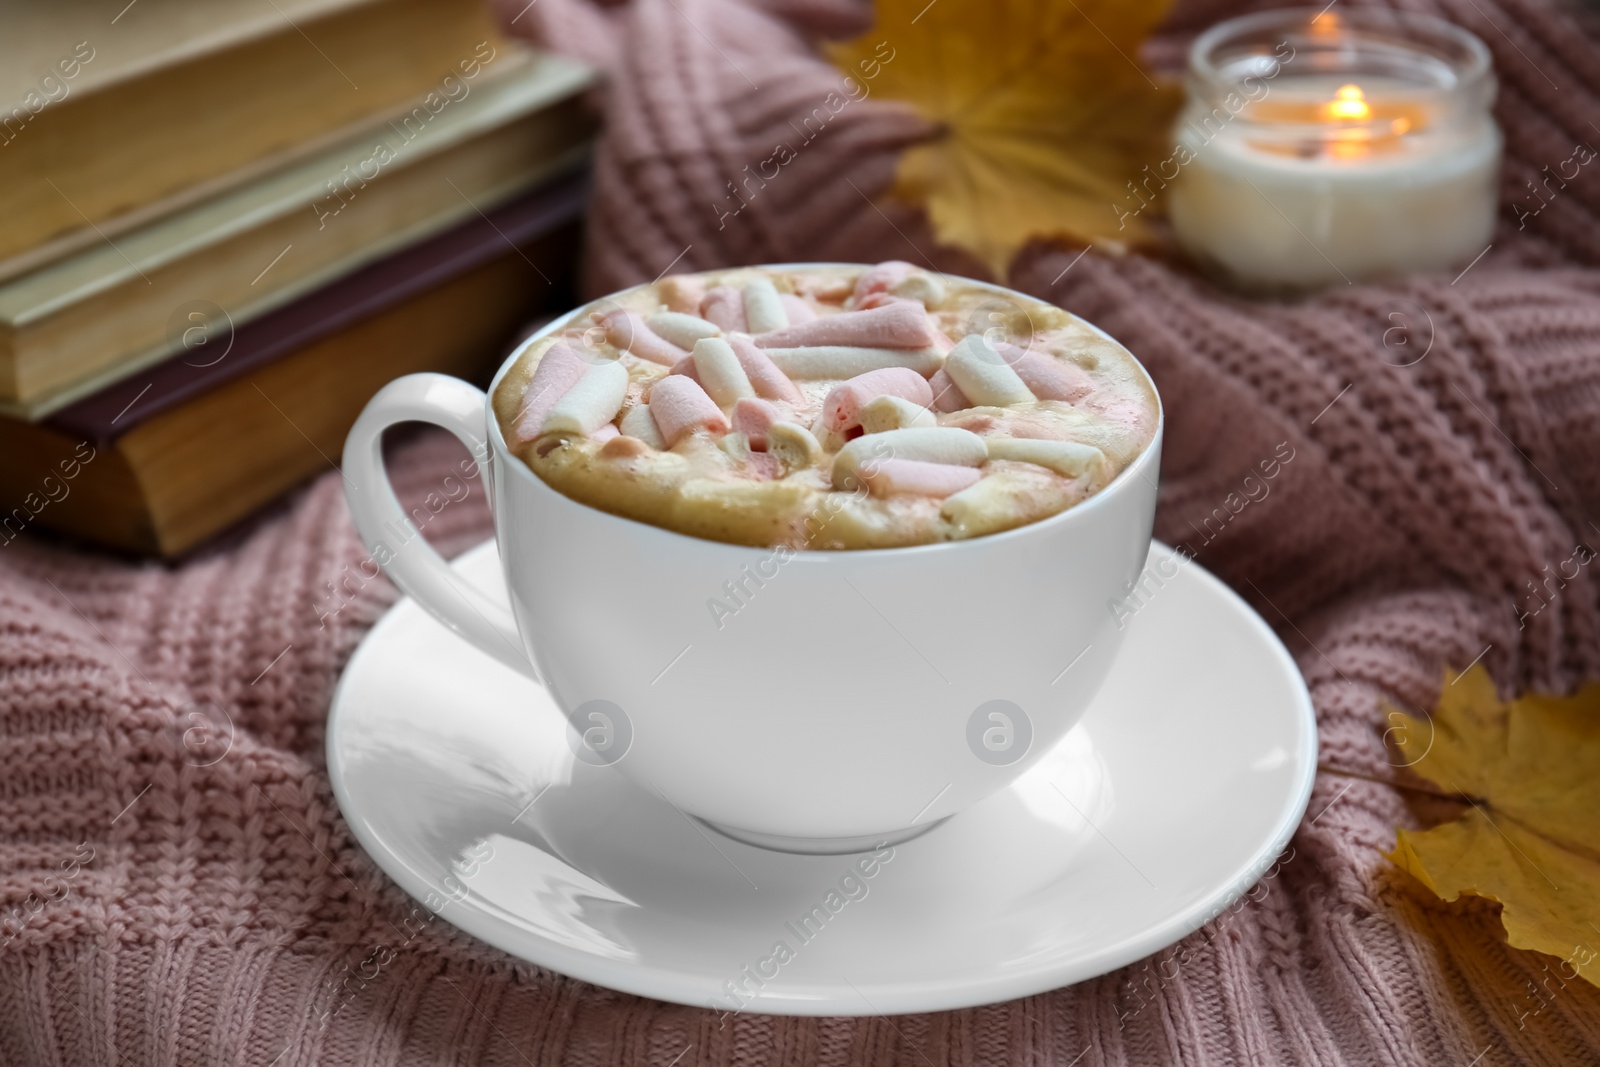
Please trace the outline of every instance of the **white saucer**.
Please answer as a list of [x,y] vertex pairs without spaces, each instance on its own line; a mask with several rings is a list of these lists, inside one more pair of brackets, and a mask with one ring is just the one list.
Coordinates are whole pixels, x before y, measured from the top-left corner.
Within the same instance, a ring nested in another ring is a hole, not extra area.
[[[1155,953],[1211,919],[1253,884],[1281,851],[1304,812],[1315,770],[1317,735],[1309,695],[1291,657],[1260,617],[1215,578],[1159,544],[1150,559],[1178,571],[1131,615],[1126,645],[1093,708],[1062,744],[1009,788],[870,863],[862,856],[805,856],[767,851],[720,836],[629,781],[613,767],[579,762],[568,745],[566,721],[539,687],[470,647],[405,599],[374,626],[350,661],[333,700],[327,737],[329,773],[339,805],[363,847],[401,887],[451,923],[514,956],[617,990],[693,1005],[797,1015],[853,1015],[941,1010],[1012,999],[1083,980]],[[488,593],[501,586],[494,546],[487,543],[461,556],[455,568]]]

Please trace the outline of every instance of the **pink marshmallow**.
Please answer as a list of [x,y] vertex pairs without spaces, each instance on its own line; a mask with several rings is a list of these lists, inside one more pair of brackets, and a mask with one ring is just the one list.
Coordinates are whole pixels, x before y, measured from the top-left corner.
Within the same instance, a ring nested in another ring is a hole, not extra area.
[[700,316],[716,325],[726,333],[748,332],[741,290],[726,286],[718,286],[709,290],[702,299],[699,308]]
[[827,395],[822,406],[822,417],[827,428],[841,433],[859,425],[861,408],[875,398],[886,395],[899,397],[925,407],[931,406],[933,391],[928,381],[915,371],[901,367],[891,367],[867,372],[849,379],[832,389]]
[[744,397],[735,402],[732,414],[732,428],[736,432],[745,434],[753,451],[765,451],[768,431],[772,424],[783,419],[783,414],[768,401],[757,398]]
[[786,401],[797,405],[804,404],[804,396],[783,371],[748,337],[741,335],[733,335],[728,339],[741,366],[758,396],[768,399]]
[[669,371],[669,375],[684,375],[692,379],[698,384],[700,380],[691,354],[676,362]]
[[588,435],[591,441],[604,442],[612,438],[619,436],[620,431],[616,425],[612,423],[606,423],[592,433]]
[[949,496],[976,483],[983,475],[978,468],[908,459],[889,458],[865,464],[859,470],[873,496],[908,494],[942,498]]
[[855,302],[858,307],[863,298],[875,293],[886,293],[911,273],[916,268],[904,261],[885,261],[867,269],[857,279],[854,291]]
[[783,348],[831,345],[876,348],[920,349],[932,346],[936,332],[920,303],[896,300],[890,304],[865,310],[844,312],[762,334],[755,340],[760,347]]
[[780,479],[785,473],[782,462],[774,455],[764,452],[753,452],[745,458],[742,468],[745,473],[754,479],[763,481]]
[[584,375],[591,365],[566,343],[558,341],[550,346],[543,354],[525,390],[521,406],[516,418],[515,443],[519,444],[536,439],[551,409]]
[[599,319],[610,343],[648,361],[670,366],[688,354],[684,350],[655,334],[636,313],[625,309],[614,309],[603,314]]
[[817,316],[807,301],[797,295],[786,293],[779,293],[779,300],[785,311],[790,325],[796,325],[815,320]]
[[670,375],[654,383],[648,398],[649,410],[664,440],[669,448],[693,430],[703,428],[715,433],[726,433],[729,428],[728,419],[697,382],[683,375]]
[[997,348],[1006,362],[1035,396],[1043,400],[1075,401],[1092,392],[1094,387],[1089,375],[1074,364],[1044,352],[1023,349],[1012,344],[1000,344]]
[[945,370],[940,369],[928,380],[933,395],[930,405],[935,411],[947,413],[965,409],[972,406],[970,401],[949,376]]

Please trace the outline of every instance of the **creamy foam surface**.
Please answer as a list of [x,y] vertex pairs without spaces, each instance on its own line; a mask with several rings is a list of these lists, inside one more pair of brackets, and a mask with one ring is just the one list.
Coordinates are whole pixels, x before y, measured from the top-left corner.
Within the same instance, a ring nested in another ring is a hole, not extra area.
[[510,449],[547,484],[580,503],[692,536],[752,546],[823,550],[899,547],[965,539],[1015,528],[1062,512],[1104,488],[1151,444],[1157,424],[1157,401],[1147,376],[1127,351],[1070,313],[1041,302],[899,263],[790,271],[750,268],[675,276],[596,302],[574,316],[566,330],[531,344],[498,384],[492,405]]

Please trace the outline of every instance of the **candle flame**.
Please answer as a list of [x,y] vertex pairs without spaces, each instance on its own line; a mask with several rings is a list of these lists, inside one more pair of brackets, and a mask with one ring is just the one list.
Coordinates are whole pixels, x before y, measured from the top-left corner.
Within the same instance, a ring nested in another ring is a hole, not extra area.
[[1352,83],[1341,86],[1336,92],[1334,100],[1324,105],[1322,110],[1325,117],[1331,120],[1347,122],[1363,122],[1369,119],[1372,113],[1361,89]]

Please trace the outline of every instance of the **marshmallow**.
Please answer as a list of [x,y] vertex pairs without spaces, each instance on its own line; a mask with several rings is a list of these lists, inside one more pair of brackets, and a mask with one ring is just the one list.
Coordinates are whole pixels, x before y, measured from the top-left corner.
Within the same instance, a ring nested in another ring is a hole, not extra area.
[[693,275],[672,275],[660,280],[656,286],[659,297],[669,311],[691,314],[698,314],[700,303],[705,294],[705,284]]
[[893,260],[882,262],[863,271],[856,280],[853,296],[854,302],[858,304],[864,297],[874,293],[885,293],[908,277],[916,268],[904,261]]
[[926,376],[935,373],[944,359],[935,349],[894,349],[841,346],[819,346],[788,348],[766,348],[766,355],[789,378],[797,380],[843,379],[886,367],[906,367]]
[[974,467],[982,465],[989,457],[984,439],[968,431],[951,427],[916,427],[865,435],[848,442],[836,456],[832,471],[832,481],[835,488],[849,489],[863,468],[890,459],[905,459]]
[[766,433],[768,453],[780,460],[786,470],[798,470],[813,467],[823,454],[820,442],[804,427],[788,421],[779,421],[771,424]]
[[752,397],[738,399],[733,408],[731,424],[734,432],[745,435],[752,449],[759,451],[766,450],[769,428],[775,423],[782,420],[782,413],[768,401]]
[[590,364],[567,344],[558,341],[549,346],[542,355],[525,390],[515,424],[515,444],[525,443],[539,436],[546,418],[552,408],[586,374]]
[[943,300],[946,293],[946,287],[937,277],[917,271],[907,276],[891,287],[890,292],[897,296],[917,301],[930,308],[935,306]]
[[838,431],[847,431],[861,423],[860,412],[864,405],[877,397],[888,396],[899,397],[924,407],[932,402],[932,391],[927,380],[915,371],[902,367],[893,367],[871,371],[851,378],[832,389],[824,399],[822,413],[827,428]]
[[973,334],[961,339],[948,355],[944,367],[950,378],[974,405],[1003,406],[1034,401],[1034,396],[992,343],[981,335]]
[[694,344],[693,361],[698,381],[704,390],[719,407],[731,407],[741,398],[755,396],[754,389],[737,356],[728,342],[720,338],[705,338]]
[[541,433],[592,434],[615,417],[626,397],[629,380],[627,370],[619,359],[589,366],[583,377],[551,408],[542,425]]
[[804,298],[797,295],[786,293],[780,293],[779,298],[785,312],[788,324],[794,325],[815,320],[817,315],[810,305]]
[[746,463],[751,453],[751,445],[746,435],[734,430],[721,436],[716,442],[716,446],[736,464],[741,466]]
[[1027,479],[1019,478],[1012,472],[992,472],[971,486],[946,498],[939,513],[955,527],[959,536],[967,537],[996,532],[1016,523],[1007,517],[1015,515],[1028,498],[1031,486]]
[[668,373],[672,375],[685,375],[699,383],[698,373],[695,367],[692,353],[681,359],[671,367]]
[[941,369],[930,378],[930,387],[933,393],[932,408],[937,411],[948,413],[972,407],[972,403],[951,379],[947,370]]
[[1106,459],[1100,448],[1079,442],[1041,439],[1030,439],[1003,437],[985,438],[991,459],[1020,461],[1048,468],[1068,477],[1076,478],[1092,471],[1103,470]]
[[728,432],[729,424],[723,412],[696,382],[684,375],[669,375],[656,382],[649,393],[649,410],[661,435],[668,447],[675,445],[681,438],[695,429],[702,428],[719,434]]
[[744,309],[744,298],[740,291],[727,286],[717,286],[707,291],[700,305],[700,315],[720,327],[725,333],[748,332]]
[[599,456],[612,459],[633,458],[652,452],[651,446],[644,441],[626,434],[612,437],[604,442],[599,451]]
[[607,422],[588,435],[591,441],[596,442],[605,442],[611,439],[619,436],[620,432],[617,426],[611,422]]
[[888,305],[864,310],[842,312],[767,333],[756,337],[756,344],[766,348],[784,348],[837,345],[872,348],[917,349],[929,347],[934,343],[936,331],[921,305],[911,301],[896,301]]
[[789,325],[788,317],[777,291],[772,282],[765,278],[758,278],[745,285],[743,292],[743,306],[749,333],[761,333],[783,329]]
[[843,433],[829,429],[825,415],[819,414],[814,420],[808,432],[819,442],[823,450],[829,452],[836,452],[844,446],[848,440]]
[[888,459],[861,467],[860,475],[871,493],[877,496],[909,494],[940,498],[947,497],[971,486],[983,476],[981,471],[971,467],[904,459]]
[[736,334],[730,337],[729,341],[757,396],[769,399],[787,401],[798,406],[804,403],[804,396],[788,377],[775,365],[769,356],[754,344],[747,336]]
[[610,343],[642,359],[670,366],[686,355],[686,351],[655,334],[636,313],[625,309],[615,309],[600,315],[599,320]]
[[746,476],[759,481],[769,481],[781,478],[787,473],[780,459],[765,452],[750,452],[746,457],[740,469]]
[[717,325],[698,316],[668,311],[652,315],[645,321],[650,329],[663,339],[681,348],[691,350],[696,342],[704,338],[719,336],[722,331]]
[[929,408],[898,396],[882,395],[861,406],[859,419],[861,427],[868,434],[881,433],[891,430],[924,426],[937,426],[937,420]]
[[640,403],[631,407],[623,416],[620,422],[620,432],[624,435],[636,439],[657,450],[664,450],[667,446],[656,425],[648,404]]
[[1076,401],[1094,390],[1094,386],[1088,375],[1076,365],[1045,352],[1030,349],[1026,350],[1010,344],[1002,344],[995,347],[1032,394],[1040,400]]

